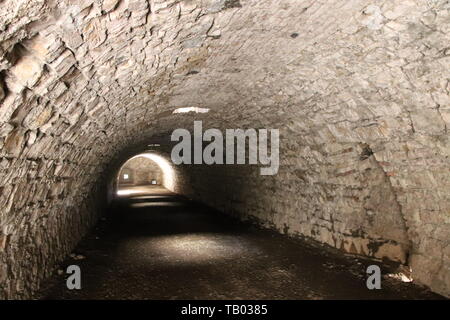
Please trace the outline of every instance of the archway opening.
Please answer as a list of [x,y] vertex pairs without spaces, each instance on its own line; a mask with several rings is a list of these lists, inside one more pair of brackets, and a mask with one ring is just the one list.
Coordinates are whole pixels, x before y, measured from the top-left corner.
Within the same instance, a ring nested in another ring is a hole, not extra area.
[[156,153],[146,152],[134,156],[129,159],[121,166],[115,179],[115,196],[126,196],[136,194],[142,194],[151,193],[162,189],[166,189],[170,191],[174,191],[175,185],[175,173],[169,161],[162,156]]

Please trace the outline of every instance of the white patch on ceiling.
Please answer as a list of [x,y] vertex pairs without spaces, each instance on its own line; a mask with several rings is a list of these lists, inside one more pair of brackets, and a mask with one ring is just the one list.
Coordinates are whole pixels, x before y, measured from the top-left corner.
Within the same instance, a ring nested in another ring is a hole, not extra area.
[[181,107],[183,108],[178,108],[173,111],[173,114],[184,113],[194,112],[195,113],[205,113],[209,112],[210,109],[208,108],[190,107]]

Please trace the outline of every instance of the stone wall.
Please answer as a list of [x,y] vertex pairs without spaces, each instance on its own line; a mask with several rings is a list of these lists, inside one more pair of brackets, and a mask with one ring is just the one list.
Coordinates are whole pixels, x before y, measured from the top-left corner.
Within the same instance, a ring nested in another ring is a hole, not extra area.
[[406,264],[412,249],[405,219],[393,188],[386,175],[372,154],[367,152],[366,146],[348,145],[341,149],[334,145],[317,151],[322,155],[323,164],[315,166],[304,159],[297,153],[300,147],[294,143],[285,142],[281,150],[281,164],[278,174],[273,176],[261,176],[258,167],[233,165],[205,167],[191,166],[185,170],[189,177],[184,192],[197,200],[206,202],[212,206],[243,219],[255,220],[262,225],[293,236],[305,236],[350,253],[394,261]]
[[[278,176],[262,178],[251,169],[190,167],[193,186],[181,182],[177,187],[229,212],[256,217],[263,223],[294,234],[299,233],[348,251],[406,261],[411,265],[415,279],[442,294],[450,295],[450,140],[448,128],[450,122],[449,75],[450,6],[447,0],[329,0],[183,0],[2,0],[0,11],[0,298],[27,298],[96,220],[98,203],[95,191],[101,187],[111,163],[131,144],[147,144],[153,136],[169,134],[173,129],[191,127],[193,119],[203,120],[211,128],[282,128],[282,165]],[[174,110],[183,107],[210,108],[206,114],[173,114]],[[211,193],[219,188],[224,189],[224,194]],[[215,179],[227,183],[210,185]]]

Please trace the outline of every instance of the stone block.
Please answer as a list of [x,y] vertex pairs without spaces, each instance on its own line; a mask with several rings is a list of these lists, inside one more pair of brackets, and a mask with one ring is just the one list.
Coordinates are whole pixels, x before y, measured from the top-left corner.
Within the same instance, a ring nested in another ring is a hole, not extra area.
[[14,126],[8,123],[3,123],[5,124],[0,125],[0,137],[4,137],[8,135],[14,128]]
[[88,43],[90,49],[92,49],[96,48],[105,42],[107,36],[105,27],[102,25],[102,21],[97,18],[90,20],[83,28],[84,41]]
[[121,1],[119,0],[104,0],[102,3],[102,8],[105,12],[109,12],[115,9],[118,4]]
[[4,99],[6,95],[5,88],[3,86],[3,82],[1,78],[0,79],[0,102]]
[[411,113],[411,119],[414,126],[415,131],[420,133],[432,135],[444,133],[445,127],[445,123],[438,110],[428,109],[422,109]]
[[9,121],[14,113],[19,107],[22,104],[23,100],[22,96],[13,94],[9,94],[0,104],[0,122],[5,122]]

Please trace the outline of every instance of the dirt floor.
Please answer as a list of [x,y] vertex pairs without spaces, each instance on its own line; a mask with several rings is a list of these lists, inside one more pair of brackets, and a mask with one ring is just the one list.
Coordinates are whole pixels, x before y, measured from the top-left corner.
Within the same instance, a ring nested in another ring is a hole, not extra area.
[[[121,199],[116,202],[107,218],[103,218],[95,230],[81,242],[72,255],[64,262],[37,297],[43,299],[437,299],[442,298],[421,287],[384,275],[381,290],[368,290],[366,286],[366,261],[342,255],[312,246],[301,240],[289,238],[279,234],[239,223],[221,215],[209,208],[189,201],[162,188],[155,187],[143,190],[136,188],[123,191]],[[73,264],[79,265],[81,269],[82,290],[68,290],[66,286],[66,267]]]

